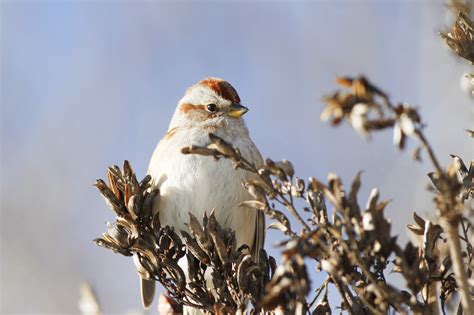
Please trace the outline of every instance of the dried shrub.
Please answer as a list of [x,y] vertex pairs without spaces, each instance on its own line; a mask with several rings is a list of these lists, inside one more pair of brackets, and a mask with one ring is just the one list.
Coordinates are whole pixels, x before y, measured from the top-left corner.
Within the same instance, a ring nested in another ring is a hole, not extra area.
[[[102,179],[95,182],[97,187],[117,217],[116,223],[108,225],[108,231],[94,241],[98,245],[125,256],[133,256],[137,270],[141,277],[158,281],[163,285],[172,299],[179,304],[198,307],[210,312],[222,312],[227,313],[231,310],[244,310],[249,299],[258,310],[257,301],[263,294],[264,286],[275,272],[275,263],[273,257],[268,257],[265,251],[261,251],[259,263],[252,261],[249,248],[245,246],[237,248],[233,230],[221,228],[212,212],[200,221],[190,213],[189,232],[181,231],[179,236],[172,227],[160,225],[158,214],[152,215],[152,200],[159,197],[159,190],[150,188],[151,176],[147,176],[139,183],[129,163],[126,160],[122,170],[117,165],[108,169],[108,185]],[[204,274],[211,271],[214,293],[209,289]],[[183,270],[177,262],[185,256],[187,261],[187,271]]]
[[452,28],[451,32],[441,33],[439,34],[446,43],[453,51],[458,56],[467,60],[472,64],[474,64],[474,23],[470,19],[467,12],[463,11],[459,11],[456,21]]
[[[326,106],[320,118],[336,125],[346,121],[359,133],[366,137],[379,130],[392,129],[394,146],[403,151],[407,140],[412,139],[420,143],[413,153],[413,159],[420,160],[420,154],[424,151],[434,170],[428,175],[432,183],[433,205],[437,215],[436,221],[427,220],[413,212],[414,223],[407,228],[421,240],[418,244],[408,243],[401,247],[391,230],[391,223],[383,212],[389,201],[381,200],[378,188],[372,190],[364,206],[360,204],[358,192],[361,186],[361,173],[356,174],[347,191],[337,174],[329,174],[326,181],[311,178],[306,181],[296,176],[292,162],[267,160],[258,168],[243,157],[238,150],[214,134],[209,134],[210,145],[183,147],[182,154],[195,154],[232,160],[233,166],[256,174],[259,179],[243,183],[253,198],[240,204],[264,212],[271,222],[268,227],[281,231],[283,239],[279,244],[283,258],[279,265],[262,250],[258,264],[253,261],[247,247],[236,248],[234,233],[219,226],[212,212],[202,218],[189,217],[189,233],[160,225],[158,215],[152,215],[152,198],[159,198],[159,191],[151,189],[149,175],[139,183],[128,162],[121,168],[115,166],[108,169],[108,184],[99,179],[96,185],[118,218],[101,238],[95,240],[96,244],[126,256],[133,256],[139,274],[144,278],[159,281],[176,304],[194,306],[210,313],[233,314],[249,311],[253,313],[297,313],[330,314],[334,307],[329,304],[328,291],[334,289],[340,294],[340,310],[353,314],[384,314],[394,311],[400,313],[433,314],[456,311],[460,314],[474,314],[472,298],[473,242],[472,223],[474,188],[474,165],[472,161],[468,170],[460,156],[452,155],[452,163],[445,168],[440,164],[424,133],[425,124],[417,108],[405,103],[394,104],[387,94],[364,77],[343,77],[336,80],[341,88],[324,99]],[[452,34],[442,36],[461,57],[472,60],[472,22],[461,13]],[[308,274],[315,271],[325,273],[326,279],[312,288]],[[405,281],[405,287],[397,287],[386,275],[396,271]],[[207,286],[204,274],[211,272],[214,291]],[[184,258],[188,262],[186,271],[176,262]],[[290,217],[296,220],[296,227],[290,224]]]

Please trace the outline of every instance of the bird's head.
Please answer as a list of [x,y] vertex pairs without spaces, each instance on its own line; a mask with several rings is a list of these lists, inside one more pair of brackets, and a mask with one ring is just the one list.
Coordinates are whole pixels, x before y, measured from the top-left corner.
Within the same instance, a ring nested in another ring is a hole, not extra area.
[[202,80],[187,89],[185,94],[178,104],[171,123],[170,128],[177,127],[201,127],[208,130],[224,128],[234,128],[245,127],[244,123],[241,117],[249,110],[240,104],[240,98],[236,91],[231,84],[224,80],[210,77]]

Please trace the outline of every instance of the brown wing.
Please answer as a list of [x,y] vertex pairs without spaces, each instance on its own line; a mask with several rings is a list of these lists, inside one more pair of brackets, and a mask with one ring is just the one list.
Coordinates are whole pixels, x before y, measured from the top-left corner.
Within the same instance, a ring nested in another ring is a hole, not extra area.
[[252,255],[257,263],[259,262],[260,256],[260,250],[263,249],[265,240],[265,216],[263,212],[258,210],[256,210],[257,212],[257,216],[255,230],[255,236],[254,243],[252,249]]
[[[264,248],[265,236],[266,229],[265,224],[265,215],[262,211],[255,209],[257,213],[255,225],[255,233],[254,242],[252,248],[252,255],[255,261],[258,263],[260,258],[259,256],[260,250]],[[252,151],[251,162],[257,167],[263,166],[263,160],[261,155],[256,146]]]
[[153,280],[147,280],[140,277],[141,288],[141,292],[142,302],[144,307],[147,308],[152,304],[155,294],[155,281]]

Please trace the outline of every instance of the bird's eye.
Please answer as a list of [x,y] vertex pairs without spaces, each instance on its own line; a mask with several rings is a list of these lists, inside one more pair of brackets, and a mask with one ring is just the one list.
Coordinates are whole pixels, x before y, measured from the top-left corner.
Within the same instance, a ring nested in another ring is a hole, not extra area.
[[217,109],[218,109],[216,104],[208,104],[207,106],[207,110],[212,113],[217,111]]

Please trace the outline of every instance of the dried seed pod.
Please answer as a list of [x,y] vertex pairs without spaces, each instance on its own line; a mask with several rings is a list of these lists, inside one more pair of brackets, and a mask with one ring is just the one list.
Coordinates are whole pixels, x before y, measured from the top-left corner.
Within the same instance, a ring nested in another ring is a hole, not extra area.
[[111,167],[108,167],[108,172],[111,173],[112,176],[118,180],[121,180],[122,178],[122,173],[119,167],[120,166],[115,165]]
[[194,257],[195,257],[201,262],[206,265],[210,264],[210,259],[206,252],[200,247],[197,241],[193,238],[185,231],[181,231],[181,235],[183,236],[187,248]]
[[289,219],[280,211],[273,209],[268,208],[268,209],[265,210],[265,212],[270,218],[275,220],[277,221],[285,227],[287,232],[292,232]]
[[267,208],[267,204],[263,202],[255,200],[247,200],[249,201],[244,201],[239,204],[239,206],[244,207],[252,208],[253,209],[264,210]]
[[185,275],[183,271],[176,261],[165,256],[162,262],[168,272],[172,274],[173,281],[174,279],[179,290],[184,290],[186,286],[186,279]]
[[283,224],[279,222],[273,222],[269,224],[267,228],[270,229],[276,229],[282,231],[283,233],[287,233],[288,231],[288,227]]
[[336,174],[332,173],[331,172],[328,176],[328,188],[334,197],[337,205],[338,203],[344,209],[347,203],[346,200],[346,193],[341,180]]
[[147,174],[140,182],[139,185],[140,190],[143,191],[150,187],[150,183],[152,179],[151,175]]
[[245,288],[246,288],[250,279],[248,275],[248,269],[251,264],[252,260],[251,255],[246,255],[242,260],[238,266],[237,269],[237,281],[239,288],[245,292]]
[[118,253],[125,256],[132,256],[132,252],[127,248],[123,248],[116,243],[115,241],[111,241],[110,239],[102,238],[96,238],[98,239],[94,239],[94,243],[98,246],[106,248],[113,251],[113,252]]
[[360,216],[360,208],[358,204],[357,195],[359,191],[361,184],[361,177],[362,171],[359,171],[353,181],[351,185],[351,186],[348,199],[348,205],[350,209],[350,216],[356,216],[358,219]]
[[183,247],[185,247],[184,246],[180,237],[176,234],[172,228],[167,227],[164,229],[168,228],[167,233],[167,234],[173,241],[173,246],[178,252],[177,257],[175,258],[179,258],[185,255]]
[[471,64],[474,64],[474,53],[472,47],[474,39],[473,23],[467,14],[459,10],[458,16],[452,28],[452,31],[447,33],[439,33],[440,36],[451,49],[459,56],[471,62]]
[[123,176],[126,181],[131,181],[132,177],[134,173],[130,163],[128,160],[125,160],[123,164]]
[[362,222],[363,224],[363,229],[366,231],[373,231],[376,229],[374,217],[372,212],[365,211],[367,212],[364,212],[362,219],[363,218]]
[[399,119],[400,124],[399,125],[403,133],[408,136],[412,136],[414,135],[416,130],[415,123],[411,117],[407,114],[406,113],[402,113]]
[[215,248],[219,258],[222,264],[226,264],[228,257],[227,253],[227,249],[224,242],[223,241],[219,236],[219,235],[213,232],[210,232],[210,235],[214,243]]
[[363,103],[358,103],[356,104],[355,104],[350,113],[349,118],[353,128],[357,132],[361,135],[365,137],[369,136],[367,125],[369,109],[368,105]]
[[98,179],[95,184],[94,186],[97,187],[100,192],[106,201],[107,205],[119,216],[123,216],[126,212],[125,208],[120,202],[115,195],[108,187],[103,180],[99,179]]
[[430,179],[435,187],[439,190],[441,188],[439,187],[440,181],[439,183],[440,178],[439,174],[434,172],[431,172],[426,175],[430,178]]
[[156,213],[153,217],[152,224],[151,222],[152,231],[154,232],[155,236],[156,238],[157,236],[158,238],[161,226],[161,225],[159,217],[159,213]]
[[[145,194],[141,208],[141,217],[146,221],[143,223],[147,224],[151,222],[156,216],[153,215],[153,205],[156,200],[156,198],[159,198],[159,193],[160,193],[159,189],[155,188],[146,193]],[[157,216],[158,224],[159,222],[159,216]],[[154,223],[153,226],[155,227]],[[159,223],[158,225],[155,226],[159,226]]]
[[192,234],[196,239],[198,243],[205,252],[209,252],[212,248],[212,244],[209,241],[198,220],[193,214],[189,212],[190,221],[187,225],[189,229]]
[[256,201],[258,201],[262,203],[266,203],[266,199],[265,192],[259,187],[248,182],[244,184],[244,186]]
[[102,235],[111,241],[113,241],[119,246],[122,248],[128,248],[131,244],[131,239],[129,235],[129,231],[127,231],[127,229],[120,225],[108,223],[108,225],[107,223],[108,229],[107,234]]
[[415,221],[420,227],[424,228],[425,226],[425,220],[419,216],[418,216],[416,212],[414,212],[413,215],[413,217]]
[[230,158],[239,159],[235,149],[228,143],[221,138],[216,135],[212,133],[209,133],[209,138],[211,142],[214,146],[213,146],[209,148],[214,148],[216,149],[223,155]]
[[168,234],[160,234],[158,238],[157,239],[157,243],[159,250],[166,252],[170,249],[172,241]]
[[118,200],[119,200],[122,198],[120,190],[117,184],[117,177],[114,172],[113,170],[114,169],[109,167],[107,172],[107,176],[110,188],[115,195]]
[[131,248],[134,252],[139,254],[143,261],[141,262],[147,262],[146,266],[151,273],[153,273],[153,270],[158,268],[158,267],[161,263],[161,261],[157,256],[152,246],[145,239],[139,238],[134,242],[134,243]]
[[125,185],[124,199],[124,203],[127,205],[131,196],[132,196],[132,191],[131,186],[129,182],[126,182]]
[[264,169],[271,173],[271,174],[275,176],[282,181],[288,181],[287,175],[285,173],[280,167],[277,167],[275,162],[268,158],[267,160],[266,158],[265,164],[261,167]]
[[274,163],[275,167],[279,168],[289,177],[293,177],[295,173],[294,168],[291,162],[285,159],[284,159],[280,162],[276,162]]
[[301,178],[296,178],[295,183],[295,185],[291,186],[291,192],[293,196],[294,197],[298,198],[302,196],[303,196],[305,189],[305,184],[304,180],[300,179]]
[[256,187],[262,191],[265,195],[273,196],[273,190],[271,184],[271,179],[269,183],[268,183],[260,179],[258,180],[250,180],[244,183],[244,185],[252,185]]
[[271,194],[273,194],[274,188],[272,183],[271,174],[269,171],[263,168],[259,168],[257,172],[259,176],[259,179],[263,181],[268,187],[271,191]]
[[453,168],[456,174],[459,183],[462,183],[468,178],[469,174],[468,170],[465,165],[461,158],[459,156],[450,154],[453,160],[452,161]]
[[407,228],[411,231],[416,235],[419,235],[420,236],[424,234],[424,228],[420,228],[419,226],[411,225],[413,224],[409,224],[408,223]]
[[434,258],[433,253],[436,243],[442,231],[442,230],[441,226],[434,224],[427,220],[425,224],[423,238],[423,247],[422,247],[424,255],[424,258],[428,260],[429,261],[433,261]]
[[370,195],[367,202],[366,209],[368,211],[375,211],[377,203],[379,196],[379,192],[378,188],[373,188],[370,193]]
[[403,150],[405,146],[405,142],[406,136],[399,124],[398,121],[397,121],[394,126],[393,135],[393,144],[401,150]]
[[310,183],[308,187],[309,190],[317,192],[319,191],[323,191],[325,189],[325,185],[319,181],[315,178],[314,177],[310,177],[309,179],[309,183]]
[[209,297],[209,296],[205,290],[202,287],[200,283],[195,283],[192,282],[188,283],[188,285],[193,292],[202,302],[201,302],[203,305],[208,304],[212,304],[215,302],[213,301],[208,301]]
[[353,204],[357,204],[357,195],[361,186],[361,177],[362,171],[359,171],[353,181],[351,187],[349,194],[349,203]]
[[181,153],[186,154],[195,154],[207,156],[211,156],[218,157],[219,155],[219,151],[215,149],[211,149],[206,147],[193,146],[189,146],[191,147],[184,147],[181,149]]
[[136,196],[131,196],[128,201],[127,206],[128,211],[131,216],[133,220],[136,220],[140,214],[138,205],[136,202]]

